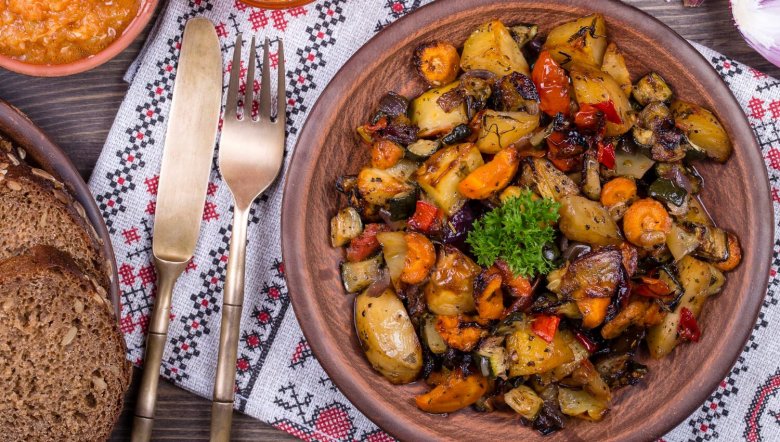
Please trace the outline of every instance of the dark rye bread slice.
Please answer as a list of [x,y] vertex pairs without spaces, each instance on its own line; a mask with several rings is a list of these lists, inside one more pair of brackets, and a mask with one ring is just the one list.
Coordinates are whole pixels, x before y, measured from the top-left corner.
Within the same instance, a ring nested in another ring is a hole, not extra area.
[[97,281],[103,289],[109,290],[109,277],[112,273],[109,262],[102,257],[100,240],[91,224],[87,220],[82,206],[69,195],[62,184],[45,171],[29,166],[19,158],[19,153],[24,151],[14,149],[10,142],[0,137],[0,260],[23,254],[35,245],[46,245],[55,247],[69,254],[86,274]]
[[66,254],[50,247],[38,246],[31,249],[29,254],[8,259],[0,264],[0,441],[101,441],[107,439],[122,409],[124,394],[130,383],[131,365],[126,359],[125,345],[109,302]]

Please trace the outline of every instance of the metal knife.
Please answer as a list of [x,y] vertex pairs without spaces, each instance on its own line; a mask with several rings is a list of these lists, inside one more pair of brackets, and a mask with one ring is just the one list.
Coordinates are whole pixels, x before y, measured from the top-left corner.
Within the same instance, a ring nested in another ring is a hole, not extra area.
[[149,441],[152,430],[162,354],[167,338],[173,286],[194,253],[199,234],[214,150],[222,99],[222,57],[218,38],[213,24],[205,18],[193,18],[186,24],[177,68],[158,188],[153,235],[153,252],[157,275],[157,293],[148,330],[144,369],[136,407],[131,441]]

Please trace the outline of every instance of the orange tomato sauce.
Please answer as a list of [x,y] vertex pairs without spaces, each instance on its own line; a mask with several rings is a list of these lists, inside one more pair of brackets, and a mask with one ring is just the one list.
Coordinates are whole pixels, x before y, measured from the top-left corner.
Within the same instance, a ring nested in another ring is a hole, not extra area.
[[0,53],[18,60],[33,64],[64,64],[94,55],[107,47],[117,38],[137,15],[141,0],[0,0]]

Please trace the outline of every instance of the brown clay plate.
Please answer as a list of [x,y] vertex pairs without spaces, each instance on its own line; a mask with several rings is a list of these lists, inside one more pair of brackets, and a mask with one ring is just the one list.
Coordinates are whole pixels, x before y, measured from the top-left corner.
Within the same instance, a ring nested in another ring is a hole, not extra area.
[[120,310],[119,289],[113,250],[108,232],[100,212],[89,189],[73,164],[60,148],[49,139],[47,135],[19,110],[5,101],[0,100],[0,132],[10,138],[15,144],[24,148],[28,155],[27,160],[51,174],[65,184],[70,193],[84,208],[88,218],[102,242],[102,254],[112,265],[112,272],[109,276],[111,283],[109,297],[114,307],[115,315],[119,319]]
[[357,172],[368,160],[368,150],[358,150],[353,131],[374,108],[383,92],[391,90],[411,97],[423,91],[423,85],[413,72],[410,61],[413,50],[419,43],[439,38],[460,45],[475,27],[495,17],[509,23],[525,22],[538,23],[543,34],[557,24],[597,11],[606,17],[609,36],[625,52],[634,81],[651,70],[665,77],[679,97],[715,110],[735,145],[735,153],[725,166],[705,162],[698,167],[705,180],[702,199],[718,224],[738,234],[746,256],[737,271],[730,273],[724,291],[709,302],[702,316],[703,337],[698,344],[682,345],[663,361],[647,361],[650,372],[639,385],[617,391],[607,418],[596,424],[569,418],[566,429],[544,439],[548,441],[622,441],[655,439],[669,430],[700,406],[732,367],[752,329],[766,291],[774,225],[765,165],[745,115],[723,81],[693,47],[662,23],[632,7],[616,1],[567,0],[544,1],[512,0],[437,1],[396,22],[369,41],[346,63],[323,92],[302,129],[287,177],[282,215],[283,253],[289,289],[296,315],[315,355],[338,387],[366,416],[399,439],[505,440],[509,437],[542,438],[535,431],[521,426],[517,420],[504,413],[479,414],[468,409],[446,416],[426,414],[415,407],[413,397],[427,389],[420,383],[394,387],[371,368],[360,349],[353,325],[353,297],[344,294],[337,269],[343,252],[329,246],[329,219],[338,210],[339,199],[333,182],[338,175]]

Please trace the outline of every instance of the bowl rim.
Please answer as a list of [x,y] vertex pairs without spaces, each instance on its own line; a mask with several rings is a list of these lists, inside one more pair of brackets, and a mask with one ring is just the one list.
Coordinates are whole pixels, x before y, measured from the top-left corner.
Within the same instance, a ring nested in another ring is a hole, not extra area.
[[112,59],[128,47],[143,30],[152,18],[160,0],[140,0],[140,5],[136,15],[124,30],[120,36],[105,48],[96,54],[64,64],[31,64],[0,54],[0,67],[21,74],[39,77],[61,77],[81,73],[102,65]]
[[[343,360],[328,356],[341,351],[339,344],[325,339],[326,321],[309,320],[316,310],[314,298],[306,290],[313,278],[300,263],[302,256],[294,244],[305,235],[307,219],[296,214],[306,213],[307,206],[301,183],[307,183],[315,171],[310,162],[317,156],[317,150],[311,148],[317,135],[318,118],[313,118],[332,100],[337,100],[355,79],[351,74],[355,69],[370,64],[391,29],[402,35],[414,35],[423,27],[449,15],[487,5],[485,0],[441,0],[426,5],[391,24],[360,47],[336,73],[315,102],[301,130],[286,175],[296,179],[286,179],[282,200],[281,231],[282,257],[285,264],[285,278],[295,314],[313,353],[325,371],[346,398],[374,423],[399,440],[419,440],[436,438],[436,433],[424,432],[396,412],[397,407],[389,407],[374,401],[360,389],[369,381],[351,378]],[[756,243],[766,246],[755,251],[756,261],[761,266],[751,271],[756,277],[746,279],[761,295],[744,301],[742,308],[745,327],[723,337],[724,348],[728,348],[716,370],[701,375],[699,387],[669,409],[668,418],[654,423],[631,434],[644,439],[656,439],[671,430],[697,409],[716,388],[737,360],[752,331],[768,287],[768,274],[772,258],[775,224],[769,181],[761,151],[745,114],[730,89],[705,58],[685,39],[661,21],[637,8],[616,0],[597,2],[586,0],[558,0],[558,4],[575,6],[635,25],[640,32],[662,42],[667,47],[674,46],[680,57],[686,59],[691,71],[701,74],[696,81],[719,97],[719,114],[729,116],[731,123],[730,137],[741,141],[747,148],[741,152],[749,166],[760,165],[763,172],[756,178],[757,200],[766,203],[757,207],[757,218],[770,220],[771,224],[757,233]],[[491,7],[518,3],[513,0],[490,1]],[[429,14],[423,24],[415,20],[421,10]]]
[[65,185],[70,194],[83,206],[89,222],[95,230],[101,242],[101,251],[102,257],[111,263],[111,270],[109,274],[109,298],[112,304],[116,320],[119,321],[121,310],[121,304],[116,261],[108,229],[91,191],[70,159],[45,133],[20,110],[4,100],[0,99],[0,131],[7,136],[15,143],[24,148],[28,155],[36,161],[40,167],[50,173]]

